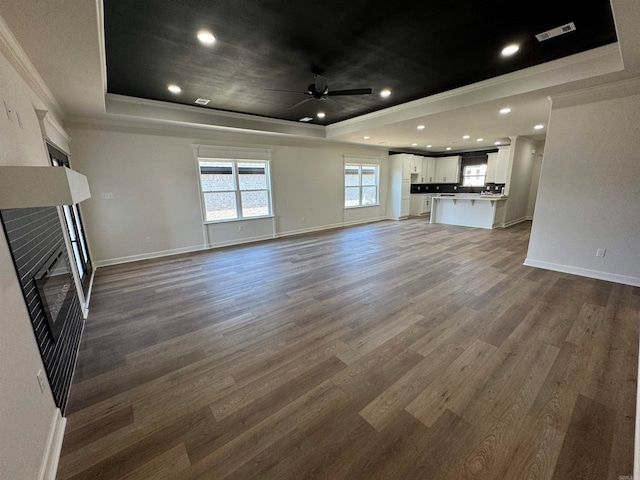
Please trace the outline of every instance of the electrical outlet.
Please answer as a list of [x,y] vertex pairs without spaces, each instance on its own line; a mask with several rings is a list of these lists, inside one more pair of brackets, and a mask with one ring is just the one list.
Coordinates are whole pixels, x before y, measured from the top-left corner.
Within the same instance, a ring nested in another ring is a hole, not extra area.
[[243,225],[239,225],[238,228],[239,231],[243,231]]
[[113,193],[111,192],[105,192],[101,194],[103,200],[104,199],[113,199],[114,197]]
[[146,243],[148,244],[152,244],[152,238],[151,236],[147,236],[146,239]]
[[44,375],[41,369],[40,368],[37,374],[37,378],[39,387],[42,393],[44,394],[45,388],[45,382]]
[[604,258],[606,253],[606,249],[600,248],[598,248],[596,252],[596,257]]

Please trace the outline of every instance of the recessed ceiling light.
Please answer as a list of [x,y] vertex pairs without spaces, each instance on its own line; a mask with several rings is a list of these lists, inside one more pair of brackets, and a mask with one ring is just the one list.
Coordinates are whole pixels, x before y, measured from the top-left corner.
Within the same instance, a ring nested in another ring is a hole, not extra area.
[[412,143],[411,145],[414,147],[418,145],[417,143]]
[[425,125],[418,125],[417,128],[418,130],[422,130],[425,129]]
[[494,141],[494,145],[499,145],[502,143],[500,141],[496,141],[495,143]]
[[432,146],[433,145],[429,144],[425,146],[428,148],[432,148]]
[[369,140],[370,138],[370,136],[364,136],[363,139],[365,140]]
[[481,142],[485,140],[482,138],[477,138],[476,140],[477,142]]
[[177,94],[181,93],[182,89],[179,86],[172,84],[168,86],[168,90],[172,93]]
[[519,45],[515,44],[511,44],[503,48],[501,54],[504,56],[510,56],[516,53],[519,49]]
[[537,125],[536,126],[535,124],[534,129],[539,130],[544,128],[544,125],[540,124]]
[[388,89],[384,89],[380,92],[380,96],[384,98],[386,98],[390,96],[391,95],[391,91]]
[[500,110],[499,111],[500,114],[505,115],[511,112],[511,108],[506,107],[508,108],[503,108]]
[[465,140],[470,138],[470,136],[469,135],[465,135],[461,138],[465,139]]
[[452,149],[452,147],[446,147],[447,152],[448,151]]
[[325,118],[326,114],[323,112],[318,112],[317,115],[318,119],[319,117],[320,119]]
[[210,32],[208,31],[203,30],[199,32],[198,31],[197,37],[200,42],[204,45],[205,45],[209,46],[214,44],[216,40],[215,36]]
[[301,122],[308,122],[312,120],[314,118],[310,117],[304,117],[299,120]]

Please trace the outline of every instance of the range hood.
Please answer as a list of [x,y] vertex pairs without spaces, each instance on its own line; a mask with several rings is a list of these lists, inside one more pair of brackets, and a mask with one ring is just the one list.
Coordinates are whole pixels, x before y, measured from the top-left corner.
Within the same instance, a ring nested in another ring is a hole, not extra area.
[[67,205],[76,204],[91,197],[87,177],[66,167],[56,166],[0,166],[0,209],[38,207]]

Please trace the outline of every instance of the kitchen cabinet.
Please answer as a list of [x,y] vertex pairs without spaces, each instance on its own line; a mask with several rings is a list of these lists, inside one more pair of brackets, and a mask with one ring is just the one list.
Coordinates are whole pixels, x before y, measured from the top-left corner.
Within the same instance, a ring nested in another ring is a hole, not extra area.
[[493,152],[488,154],[487,167],[485,180],[485,184],[492,183],[496,183],[496,176],[497,162],[498,152]]
[[402,219],[407,217],[410,213],[410,204],[411,196],[410,192],[411,184],[411,162],[414,155],[405,154],[389,155],[390,165],[390,189],[388,209],[388,217],[395,219]]
[[436,159],[435,166],[435,181],[432,183],[459,183],[460,179],[460,174],[461,156],[451,156],[449,157],[441,157]]
[[435,175],[436,162],[436,158],[426,157],[422,157],[422,174],[419,182],[415,183],[435,183],[436,178]]
[[[415,175],[415,177],[413,178],[419,179],[422,175],[422,159],[423,157],[415,155],[412,155],[411,162],[411,175]],[[412,182],[415,183],[419,183],[416,181]]]
[[426,214],[430,214],[431,210],[432,198],[433,200],[434,195],[424,195],[422,201],[422,209],[421,213],[422,215]]
[[434,196],[433,194],[412,194],[410,202],[410,215],[414,216],[418,216],[428,214],[431,212],[431,203]]
[[499,147],[498,152],[488,154],[487,173],[485,183],[495,183],[506,184],[507,182],[510,153],[510,149],[509,145],[504,147]]

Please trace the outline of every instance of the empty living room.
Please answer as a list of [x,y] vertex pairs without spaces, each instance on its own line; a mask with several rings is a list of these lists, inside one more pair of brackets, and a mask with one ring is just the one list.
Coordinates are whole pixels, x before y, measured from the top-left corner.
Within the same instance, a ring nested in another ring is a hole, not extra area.
[[285,2],[197,0],[92,0],[85,2],[4,0],[0,8],[0,249],[0,478],[9,480],[260,479],[549,479],[640,479],[638,372],[640,304],[640,138],[636,132],[640,119],[640,9],[634,0],[546,1],[524,13],[503,2],[442,4],[326,1],[322,6]]

